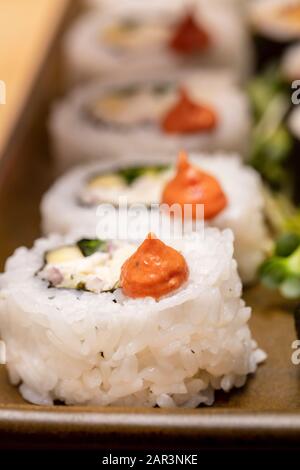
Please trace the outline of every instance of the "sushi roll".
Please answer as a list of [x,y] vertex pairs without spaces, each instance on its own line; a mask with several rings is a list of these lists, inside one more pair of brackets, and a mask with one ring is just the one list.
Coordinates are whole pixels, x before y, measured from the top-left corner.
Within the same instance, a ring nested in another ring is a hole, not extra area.
[[64,169],[76,163],[92,160],[116,160],[134,149],[138,158],[151,157],[155,154],[174,154],[181,148],[191,151],[236,151],[247,156],[251,130],[251,115],[247,96],[238,87],[229,74],[202,73],[191,74],[182,79],[182,73],[172,78],[135,81],[120,80],[103,84],[98,82],[80,87],[54,106],[50,121],[50,129],[55,153],[60,168]]
[[79,18],[66,35],[64,46],[64,53],[71,81],[96,77],[107,78],[120,76],[145,77],[154,70],[158,70],[163,74],[181,68],[207,67],[230,68],[240,78],[246,78],[251,70],[252,58],[252,49],[247,29],[240,15],[224,1],[214,0],[197,0],[193,2],[188,1],[148,2],[116,2],[109,7],[94,10]]
[[211,405],[214,401],[214,391],[220,389],[229,392],[232,388],[243,386],[248,374],[255,372],[258,363],[265,359],[265,353],[256,346],[248,326],[251,310],[241,298],[241,284],[233,257],[232,233],[228,230],[221,232],[216,229],[207,229],[203,235],[195,235],[167,244],[150,233],[141,245],[135,246],[125,241],[79,240],[57,236],[38,240],[32,249],[21,248],[7,261],[5,273],[0,277],[0,314],[1,336],[6,345],[8,371],[11,382],[17,386],[25,400],[38,404],[51,405],[57,400],[66,404],[95,405],[181,407],[196,407],[200,404]]
[[281,66],[281,73],[286,82],[292,83],[295,80],[300,80],[300,42],[299,42],[289,47],[286,51],[282,59]]
[[[41,208],[44,234],[54,232],[65,234],[78,228],[109,238],[114,236],[115,225],[109,224],[112,230],[104,232],[101,222],[105,217],[95,211],[100,204],[110,204],[116,207],[120,207],[120,200],[125,198],[128,205],[142,204],[149,208],[164,202],[169,202],[170,190],[165,201],[164,196],[166,189],[174,180],[179,171],[174,165],[174,158],[164,158],[157,156],[142,165],[129,158],[118,166],[110,164],[92,164],[75,169],[59,179],[43,198]],[[194,154],[190,156],[190,163],[187,170],[200,169],[215,178],[214,187],[223,189],[217,193],[218,205],[212,204],[213,212],[208,213],[211,206],[207,200],[195,201],[204,204],[206,224],[222,228],[231,228],[235,237],[235,256],[238,262],[239,271],[244,282],[250,282],[255,279],[257,269],[264,259],[269,247],[269,237],[264,218],[264,201],[261,182],[258,174],[251,168],[242,164],[238,156],[219,154],[214,156]],[[183,182],[172,194],[173,199],[169,205],[179,203],[182,199]],[[200,193],[209,192],[211,185],[207,186],[206,180],[202,178],[198,189]],[[145,230],[151,228],[146,221]],[[137,226],[133,216],[133,227]],[[155,232],[160,229],[155,227]]]
[[263,67],[272,60],[277,61],[285,50],[286,46],[300,39],[300,0],[250,0],[248,8],[248,15],[250,23],[256,35],[256,47],[258,58],[258,66]]

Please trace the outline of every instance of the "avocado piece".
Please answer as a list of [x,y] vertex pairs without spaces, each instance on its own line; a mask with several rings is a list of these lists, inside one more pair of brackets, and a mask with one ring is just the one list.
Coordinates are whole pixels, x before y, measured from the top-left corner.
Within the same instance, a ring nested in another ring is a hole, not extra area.
[[123,187],[126,185],[123,177],[117,174],[112,173],[108,173],[103,175],[99,175],[91,179],[88,183],[88,187],[92,189],[95,188],[103,187],[104,188]]
[[81,251],[78,246],[74,245],[75,246],[66,246],[62,247],[52,250],[48,251],[45,256],[46,263],[51,264],[59,264],[71,261],[78,259],[83,258],[83,255]]

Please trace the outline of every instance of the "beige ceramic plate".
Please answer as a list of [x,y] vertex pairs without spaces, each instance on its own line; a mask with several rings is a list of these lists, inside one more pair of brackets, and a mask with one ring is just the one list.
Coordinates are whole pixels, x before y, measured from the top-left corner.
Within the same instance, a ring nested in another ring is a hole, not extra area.
[[[41,442],[51,443],[57,440],[63,444],[89,445],[94,446],[116,445],[115,439],[117,432],[119,445],[150,443],[162,445],[172,442],[185,443],[196,447],[240,442],[257,445],[277,439],[282,443],[284,439],[291,443],[300,437],[300,367],[291,363],[291,343],[295,338],[294,325],[291,305],[284,305],[280,299],[257,287],[245,291],[246,300],[254,309],[251,325],[254,337],[268,354],[268,359],[249,380],[244,388],[229,394],[219,394],[214,406],[210,408],[203,407],[190,411],[183,410],[175,411],[103,408],[91,407],[85,408],[57,406],[50,408],[33,406],[24,402],[17,390],[9,384],[4,366],[0,367],[0,443],[26,439],[29,445],[36,445]],[[0,264],[2,269],[5,258],[20,244],[30,245],[39,232],[38,206],[41,195],[54,178],[53,166],[47,151],[47,142],[42,129],[38,131],[37,139],[35,123],[14,148],[15,155],[7,155],[8,160],[14,162],[7,170],[1,187],[0,202]]]

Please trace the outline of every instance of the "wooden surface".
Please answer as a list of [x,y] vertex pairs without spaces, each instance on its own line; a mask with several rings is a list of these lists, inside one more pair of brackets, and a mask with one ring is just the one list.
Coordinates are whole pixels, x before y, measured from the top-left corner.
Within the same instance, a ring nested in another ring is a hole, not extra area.
[[59,23],[63,14],[71,0],[0,0],[0,80],[6,83],[6,105],[0,104],[0,156],[7,140],[26,103],[26,100],[43,61],[55,34]]

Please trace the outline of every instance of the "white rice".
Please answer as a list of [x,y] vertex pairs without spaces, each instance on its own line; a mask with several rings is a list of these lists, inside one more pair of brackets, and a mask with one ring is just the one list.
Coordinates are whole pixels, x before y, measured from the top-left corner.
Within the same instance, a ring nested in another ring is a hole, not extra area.
[[[188,1],[175,0],[171,2],[115,2],[109,7],[105,7],[98,11],[94,10],[81,17],[72,25],[65,38],[64,47],[65,60],[68,66],[70,79],[74,81],[94,77],[115,77],[128,75],[131,77],[146,76],[154,70],[159,70],[162,74],[187,66],[190,61],[176,55],[160,41],[154,48],[151,44],[147,50],[127,52],[115,52],[110,45],[105,43],[101,35],[106,28],[114,25],[128,17],[144,22],[151,18],[158,24],[176,24],[191,5]],[[213,45],[207,52],[199,54],[195,63],[195,67],[228,67],[241,78],[247,77],[252,69],[252,46],[246,25],[241,16],[234,8],[229,7],[228,2],[213,0],[197,0],[194,4],[193,11],[198,15],[213,41]]]
[[[198,154],[192,154],[190,157],[193,162],[216,177],[220,183],[227,196],[229,202],[224,211],[210,222],[213,226],[232,229],[235,237],[235,256],[238,262],[239,271],[243,281],[247,283],[253,281],[256,277],[257,269],[264,259],[269,247],[269,239],[264,217],[264,202],[260,177],[254,170],[247,166],[243,165],[237,155],[217,154],[213,156]],[[79,167],[62,176],[45,195],[42,201],[41,207],[43,230],[46,234],[53,232],[64,234],[77,230],[81,231],[85,230],[89,233],[95,233],[97,226],[99,236],[100,218],[96,216],[96,208],[78,204],[78,198],[88,179],[95,174],[115,169],[115,165],[98,163]],[[153,157],[144,164],[167,163],[174,163],[174,158],[163,158],[159,156]],[[137,163],[136,161],[126,158],[119,167],[125,167]]]
[[[90,293],[55,289],[51,289],[34,274],[41,268],[45,251],[71,241],[55,236],[37,241],[32,249],[21,248],[7,261],[6,271],[0,278],[0,313],[1,335],[7,346],[7,366],[12,383],[20,386],[20,392],[26,400],[39,404],[52,404],[55,399],[63,400],[66,404],[121,405],[130,406],[195,407],[202,403],[210,406],[214,401],[214,389],[222,389],[228,392],[233,386],[240,387],[245,383],[247,374],[255,372],[258,363],[266,357],[253,340],[247,324],[252,310],[241,300],[241,285],[233,258],[232,233],[227,230],[222,233],[215,229],[208,229],[203,239],[198,236],[181,242],[181,250],[190,268],[189,282],[177,292],[156,302],[150,298],[132,300],[119,294],[104,293],[97,295]],[[115,296],[119,299],[118,304],[112,301]]]
[[[54,106],[50,121],[50,132],[52,136],[54,151],[61,169],[67,168],[77,163],[94,160],[106,160],[110,161],[120,159],[124,154],[135,152],[141,160],[156,154],[174,154],[183,148],[188,151],[235,151],[247,156],[251,130],[251,115],[247,97],[236,85],[229,74],[213,74],[204,72],[197,74],[191,74],[184,78],[179,74],[175,80],[178,86],[182,85],[190,94],[213,108],[218,116],[217,128],[209,132],[203,132],[189,136],[183,135],[167,135],[161,131],[158,123],[152,127],[130,126],[123,131],[112,127],[96,126],[83,116],[82,109],[85,105],[106,95],[110,90],[133,84],[129,82],[120,80],[104,84],[96,83],[81,87],[74,91],[66,98]],[[156,79],[146,82],[142,80],[134,83],[157,83]]]

